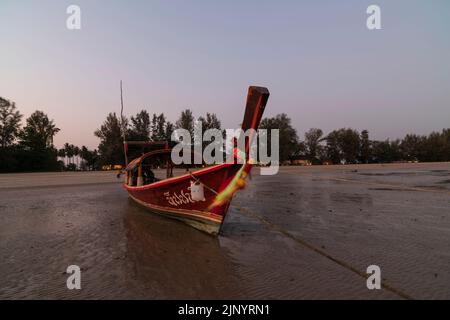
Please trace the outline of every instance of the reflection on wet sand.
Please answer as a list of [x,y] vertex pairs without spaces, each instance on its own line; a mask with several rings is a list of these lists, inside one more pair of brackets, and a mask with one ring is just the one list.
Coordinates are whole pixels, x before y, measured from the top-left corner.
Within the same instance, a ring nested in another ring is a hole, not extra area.
[[146,288],[157,288],[160,293],[159,298],[171,298],[192,299],[205,297],[214,298],[239,298],[238,283],[224,249],[220,247],[218,239],[189,227],[180,222],[147,212],[140,206],[129,200],[129,205],[124,218],[124,224],[127,241],[126,247],[128,266],[133,278]]
[[[436,164],[306,167],[282,167],[276,176],[254,176],[248,187],[236,195],[224,224],[223,233],[216,239],[180,222],[151,213],[130,200],[117,179],[107,172],[63,174],[64,180],[57,174],[3,175],[0,179],[0,298],[7,299],[172,299],[283,298],[287,299],[346,298],[354,299],[403,298],[391,290],[367,290],[364,278],[342,265],[349,265],[363,273],[370,264],[380,265],[384,279],[395,288],[414,298],[450,298],[449,250],[450,234],[449,185],[440,182],[449,179],[450,163]],[[82,271],[81,290],[67,290],[65,269],[72,264],[80,265]],[[340,264],[327,258],[326,253],[344,263]],[[43,187],[41,181],[51,181],[50,185]]]

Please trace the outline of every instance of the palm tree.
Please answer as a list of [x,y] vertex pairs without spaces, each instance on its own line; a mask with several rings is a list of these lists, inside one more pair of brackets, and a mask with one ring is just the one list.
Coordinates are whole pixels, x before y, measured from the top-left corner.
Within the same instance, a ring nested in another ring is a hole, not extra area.
[[88,164],[89,160],[88,162],[89,157],[89,153],[90,153],[86,146],[82,146],[81,150],[80,151],[80,156],[83,161],[82,160],[84,170],[88,169],[89,163]]
[[76,169],[80,168],[79,167],[79,162],[80,148],[78,146],[74,146],[73,153],[74,151],[74,155],[76,158]]
[[67,146],[67,150],[66,150],[68,158],[69,158],[69,163],[72,164],[73,162],[74,150],[74,146],[70,144]]
[[63,148],[65,152],[65,157],[66,167],[67,167],[69,159],[68,161],[68,159],[70,150],[70,146],[69,143],[66,142],[63,147]]
[[64,164],[65,166],[65,162],[66,152],[64,148],[60,148],[62,149],[59,149],[57,154],[59,158],[60,157],[63,158]]

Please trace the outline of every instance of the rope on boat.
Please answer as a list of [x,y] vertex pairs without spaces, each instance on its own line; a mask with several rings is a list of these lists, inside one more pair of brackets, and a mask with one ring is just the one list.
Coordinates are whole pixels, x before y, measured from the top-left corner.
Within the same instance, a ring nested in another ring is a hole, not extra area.
[[194,180],[202,185],[212,192],[216,195],[216,197],[212,204],[207,208],[208,212],[218,206],[222,205],[228,201],[230,201],[233,196],[238,190],[243,189],[246,185],[246,178],[249,176],[251,165],[255,162],[253,158],[246,162],[246,153],[236,148],[235,153],[236,157],[241,159],[245,161],[244,163],[235,175],[229,184],[222,191],[218,192],[210,187],[204,183],[198,178],[194,176],[192,172],[188,170],[189,174]]
[[202,182],[199,178],[195,177],[192,172],[189,171],[190,176],[197,182],[201,184],[216,195],[214,202],[209,206],[208,210],[210,210],[225,203],[227,201],[229,201],[238,190],[244,188],[246,184],[245,180],[248,175],[247,171],[245,170],[248,164],[245,162],[225,189],[220,192],[218,192]]
[[193,175],[192,172],[189,171],[190,176],[197,182],[201,184],[216,195],[220,194],[219,193],[210,187],[208,186],[204,183],[198,178]]

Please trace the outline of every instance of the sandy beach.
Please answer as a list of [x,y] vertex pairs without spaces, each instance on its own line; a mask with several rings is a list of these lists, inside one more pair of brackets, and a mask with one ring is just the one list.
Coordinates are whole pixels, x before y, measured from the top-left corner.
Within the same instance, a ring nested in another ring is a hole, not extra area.
[[[115,172],[0,174],[0,299],[245,299],[405,299],[450,299],[450,163],[419,163],[413,164],[283,167],[276,176],[259,176],[257,168],[247,188],[236,195],[226,219],[222,234],[217,239],[179,222],[150,213],[130,200]],[[67,290],[65,269],[72,264],[80,265],[82,272],[82,290]],[[364,276],[369,265],[379,265],[384,287],[380,290],[368,290]]]

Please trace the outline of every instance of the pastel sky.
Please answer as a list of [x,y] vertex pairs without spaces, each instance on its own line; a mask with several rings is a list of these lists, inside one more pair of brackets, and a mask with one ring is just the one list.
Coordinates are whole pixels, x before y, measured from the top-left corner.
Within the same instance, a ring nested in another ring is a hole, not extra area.
[[[266,117],[284,112],[290,116],[300,136],[311,127],[321,127],[325,132],[342,127],[352,127],[359,130],[368,129],[373,139],[399,138],[410,132],[423,134],[450,126],[450,0],[420,0],[372,1],[360,0],[326,1],[204,0],[118,1],[94,0],[48,1],[0,0],[0,96],[14,101],[26,118],[36,109],[44,110],[62,130],[54,139],[58,148],[65,142],[97,148],[98,141],[93,134],[110,111],[120,112],[119,80],[124,80],[125,113],[130,116],[145,107],[150,113],[163,113],[174,122],[183,108],[190,107],[197,117],[208,112],[216,113],[226,128],[237,127],[242,119],[247,87],[251,85],[267,86],[271,92]],[[382,30],[369,31],[366,26],[366,9],[371,3],[381,6]],[[71,3],[81,7],[82,30],[72,31],[66,28],[66,9]]]

